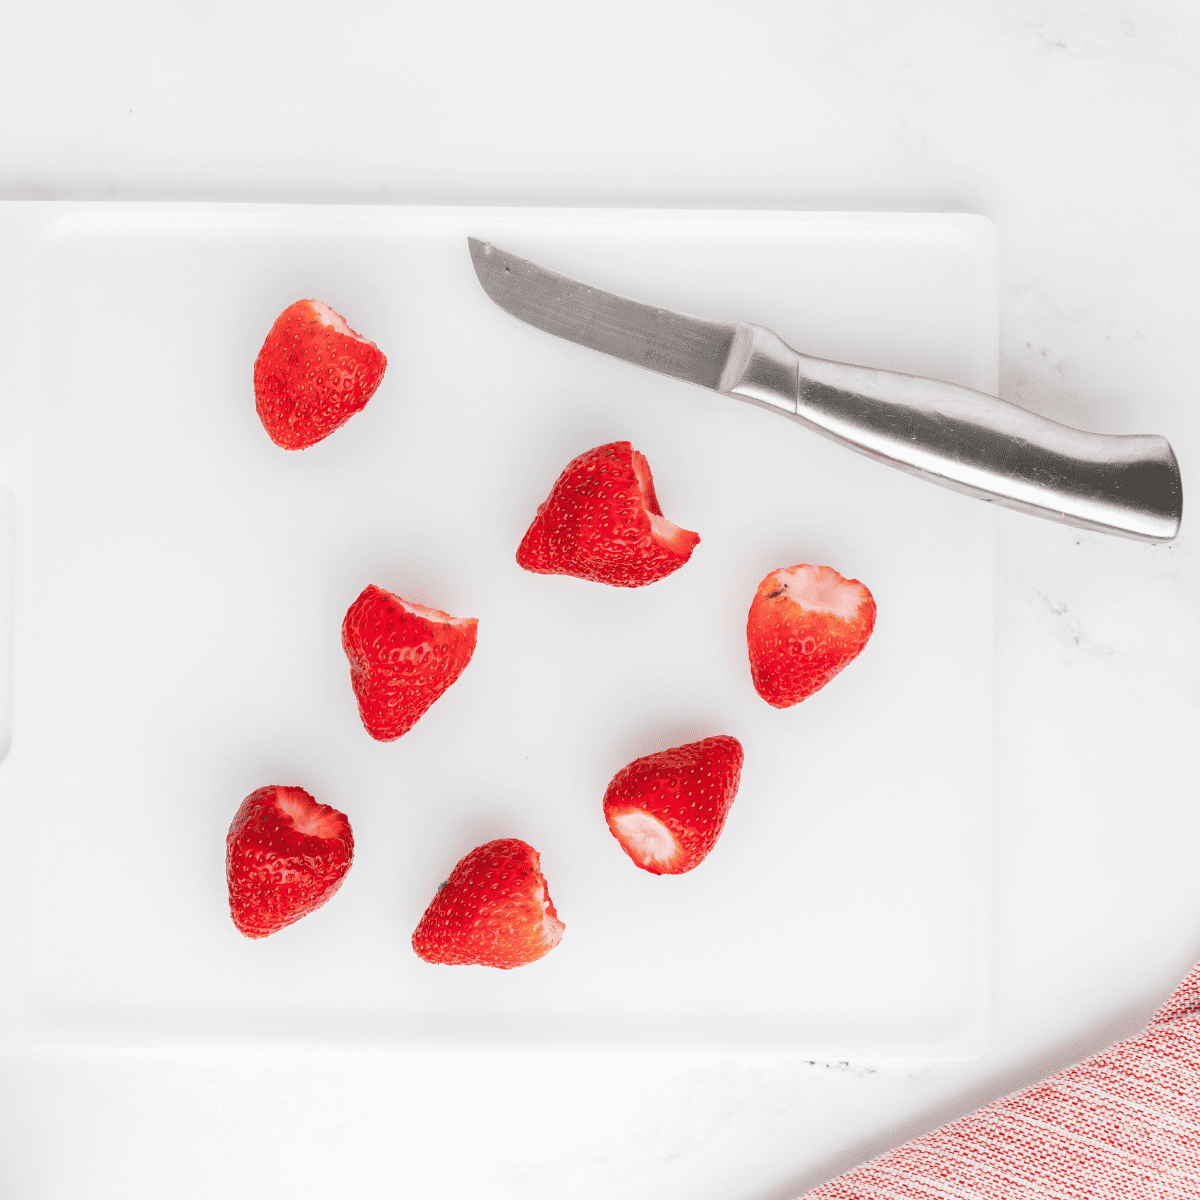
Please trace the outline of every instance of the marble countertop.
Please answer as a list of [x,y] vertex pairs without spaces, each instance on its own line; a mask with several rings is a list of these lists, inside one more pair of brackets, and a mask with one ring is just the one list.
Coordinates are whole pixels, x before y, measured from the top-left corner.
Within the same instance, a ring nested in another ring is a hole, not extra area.
[[[1066,423],[1107,432],[1159,432],[1173,441],[1187,483],[1200,451],[1193,354],[1200,311],[1196,201],[1200,186],[1200,13],[1182,0],[1146,5],[931,0],[918,5],[626,0],[572,6],[520,0],[501,6],[212,0],[184,7],[120,0],[95,7],[50,0],[6,13],[0,49],[0,199],[98,198],[966,211],[992,218],[1001,243],[1001,396]],[[1187,514],[1175,544],[1153,548],[998,511],[994,1035],[988,1053],[970,1063],[821,1063],[694,1054],[451,1052],[397,1049],[279,1053],[32,1052],[0,1058],[0,1193],[11,1199],[430,1195],[466,1197],[786,1200],[848,1166],[1135,1032],[1200,955],[1200,785],[1200,557]]]

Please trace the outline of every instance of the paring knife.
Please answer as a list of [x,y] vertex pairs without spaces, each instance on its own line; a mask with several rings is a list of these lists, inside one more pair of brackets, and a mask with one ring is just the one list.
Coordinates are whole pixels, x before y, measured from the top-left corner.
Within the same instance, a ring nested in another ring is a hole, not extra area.
[[921,377],[824,360],[798,353],[767,328],[747,323],[723,324],[645,304],[588,286],[473,238],[467,239],[479,282],[494,302],[511,315],[546,332],[659,373],[765,407],[888,465],[974,497],[1066,524],[1151,542],[1168,542],[1178,534],[1183,506],[1179,466],[1168,440],[1156,435],[1104,435],[1073,429],[974,389]]

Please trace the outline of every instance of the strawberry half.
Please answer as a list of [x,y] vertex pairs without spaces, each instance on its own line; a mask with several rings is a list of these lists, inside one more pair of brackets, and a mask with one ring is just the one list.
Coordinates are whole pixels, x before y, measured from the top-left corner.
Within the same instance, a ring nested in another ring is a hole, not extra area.
[[254,385],[257,412],[269,436],[278,446],[293,450],[308,448],[328,436],[364,407],[379,386],[386,367],[386,358],[376,345],[355,332],[339,314],[319,300],[299,300],[283,311],[268,333],[254,365]]
[[661,513],[647,460],[625,440],[596,447],[572,460],[559,477],[516,551],[518,564],[529,571],[546,574],[563,574],[620,587],[640,587],[664,578],[687,562],[700,536],[668,521]]
[[245,799],[235,815],[227,837],[227,877],[231,915],[236,927],[249,938],[263,938],[293,923],[325,904],[341,885],[353,858],[353,836],[346,816],[329,806],[318,804],[308,792],[298,787],[271,786],[258,789]]
[[619,771],[608,786],[602,805],[611,832],[636,865],[653,874],[681,874],[696,868],[715,846],[737,793],[744,755],[738,739],[723,734],[639,758]]
[[426,962],[453,965],[473,964],[508,969],[528,964],[544,956],[560,942],[565,927],[558,917],[549,895],[538,852],[520,839],[501,839],[482,844],[464,857],[440,886],[413,934],[412,945],[416,954]]
[[442,611],[410,602],[370,584],[349,608],[342,624],[342,643],[351,667],[351,680],[364,726],[373,738],[386,742],[403,736],[462,673],[475,650],[478,621],[473,618],[455,618]]
[[876,604],[869,590],[858,579],[847,580],[830,567],[801,564],[772,572],[761,582],[750,608],[747,625],[747,640],[753,683],[760,696],[774,707],[785,708],[797,704],[826,685],[864,649],[876,622]]

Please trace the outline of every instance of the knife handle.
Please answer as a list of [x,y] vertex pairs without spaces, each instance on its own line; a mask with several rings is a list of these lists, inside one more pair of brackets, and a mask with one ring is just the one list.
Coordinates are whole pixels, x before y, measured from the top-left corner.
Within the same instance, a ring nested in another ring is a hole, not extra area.
[[869,457],[965,494],[1066,524],[1154,543],[1171,541],[1179,531],[1182,509],[1182,487],[1178,464],[1168,440],[1156,435],[1105,435],[1073,429],[987,394],[951,383],[804,356],[763,327],[739,324],[718,391],[768,407]]

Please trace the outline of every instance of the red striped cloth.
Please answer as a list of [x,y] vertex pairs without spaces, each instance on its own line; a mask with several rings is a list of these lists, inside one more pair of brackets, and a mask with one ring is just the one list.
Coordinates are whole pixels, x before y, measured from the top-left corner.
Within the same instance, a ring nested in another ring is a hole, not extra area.
[[1200,965],[1196,966],[1142,1033],[1084,1062],[891,1151],[805,1194],[801,1200],[1135,1200],[1179,1200],[1200,1197]]

